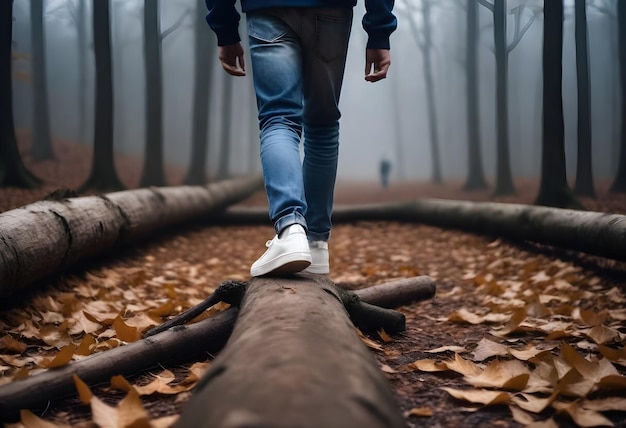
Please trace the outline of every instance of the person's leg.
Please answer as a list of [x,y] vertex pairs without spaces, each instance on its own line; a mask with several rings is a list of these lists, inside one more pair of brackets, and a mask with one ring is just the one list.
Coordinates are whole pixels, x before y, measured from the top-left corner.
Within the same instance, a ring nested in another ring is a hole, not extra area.
[[299,272],[310,264],[311,258],[305,231],[307,206],[305,196],[299,146],[302,129],[302,58],[299,38],[286,21],[292,14],[286,9],[251,13],[247,16],[254,84],[259,112],[261,146],[260,150],[265,186],[269,204],[270,218],[276,228],[276,237],[267,243],[268,249],[251,267],[251,275],[256,276],[270,274]]
[[312,258],[312,263],[307,272],[324,274],[329,272],[328,242],[331,231],[331,220],[338,159],[340,112],[338,106],[343,78],[352,19],[352,9],[324,8],[316,8],[309,11],[306,16],[303,34],[304,56],[304,82],[303,86],[304,108],[303,118],[304,126],[304,152],[303,175],[305,194],[308,206],[306,217],[308,228],[307,232]]
[[340,112],[338,106],[342,84],[352,21],[352,9],[334,8],[314,8],[306,15],[308,33],[303,35],[304,55],[304,82],[303,86],[304,106],[303,120],[304,124],[304,152],[303,175],[305,192],[308,208],[306,216],[309,240],[314,241],[328,241],[331,229],[331,219],[338,158]]

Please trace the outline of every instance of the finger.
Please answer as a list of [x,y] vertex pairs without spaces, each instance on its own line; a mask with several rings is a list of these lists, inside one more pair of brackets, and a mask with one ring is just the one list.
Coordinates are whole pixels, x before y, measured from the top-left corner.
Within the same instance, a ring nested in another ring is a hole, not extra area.
[[389,64],[384,64],[380,69],[376,69],[374,73],[372,73],[367,76],[366,77],[366,81],[372,82],[376,82],[386,78],[389,67]]
[[365,68],[365,76],[367,76],[371,73],[373,64],[374,63],[370,61],[366,61]]
[[241,70],[244,72],[245,75],[245,64],[244,55],[242,54],[238,57]]
[[226,62],[222,62],[222,66],[225,71],[229,74],[233,76],[245,76],[245,72],[241,69]]

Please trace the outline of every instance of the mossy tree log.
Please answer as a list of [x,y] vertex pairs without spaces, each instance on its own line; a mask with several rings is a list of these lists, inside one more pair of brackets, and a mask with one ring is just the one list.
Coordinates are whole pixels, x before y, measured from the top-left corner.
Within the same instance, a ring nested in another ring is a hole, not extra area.
[[241,305],[239,316],[229,341],[197,386],[175,427],[253,426],[274,427],[404,427],[405,423],[386,380],[376,361],[359,338],[330,280],[318,275],[310,276],[299,275],[289,278],[255,278],[250,281]]
[[139,189],[93,196],[41,201],[0,214],[0,296],[7,296],[48,275],[59,272],[80,260],[103,253],[117,246],[135,242],[169,226],[201,217],[221,210],[262,188],[262,178],[256,176],[227,180],[204,186],[187,186]]
[[[618,260],[626,260],[626,215],[546,207],[542,206],[489,202],[479,202],[433,199],[419,199],[415,201],[357,205],[338,207],[333,211],[333,223],[364,221],[394,221],[417,222],[445,228],[453,228],[470,232],[502,237],[509,239],[534,242]],[[245,208],[227,210],[218,221],[238,223],[257,223],[268,217],[266,210]]]

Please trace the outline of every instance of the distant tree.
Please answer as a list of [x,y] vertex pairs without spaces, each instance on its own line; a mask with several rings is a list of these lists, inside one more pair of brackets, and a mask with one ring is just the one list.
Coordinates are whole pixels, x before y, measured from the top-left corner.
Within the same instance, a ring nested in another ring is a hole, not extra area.
[[196,0],[196,11],[194,21],[194,73],[191,157],[187,174],[184,180],[184,184],[195,185],[205,184],[207,180],[207,174],[206,170],[208,146],[209,98],[209,87],[213,74],[212,60],[215,56],[215,45],[213,33],[205,21],[205,0]]
[[590,197],[595,197],[592,164],[592,136],[591,113],[591,101],[590,78],[586,0],[575,0],[575,40],[576,52],[578,111],[577,126],[578,130],[577,134],[578,142],[577,164],[576,179],[574,189],[575,194]]
[[539,193],[536,199],[535,204],[559,207],[578,208],[582,207],[573,195],[567,183],[565,155],[564,130],[564,120],[562,98],[562,59],[563,37],[563,0],[544,0],[543,69],[543,127],[541,176]]
[[221,122],[219,144],[219,158],[216,179],[221,180],[228,178],[230,171],[229,167],[230,165],[231,131],[232,123],[232,108],[233,86],[233,79],[230,75],[223,73]]
[[416,9],[411,0],[404,0],[407,6],[410,14],[409,23],[415,39],[423,55],[423,68],[425,83],[427,108],[429,123],[432,163],[432,181],[435,183],[443,183],[441,168],[440,144],[439,139],[437,112],[435,100],[433,74],[432,57],[431,59],[432,46],[431,9],[433,0],[422,0],[422,18],[421,31],[418,27],[413,16]]
[[163,149],[163,116],[162,95],[163,89],[162,76],[161,39],[159,13],[159,0],[144,0],[144,66],[146,80],[145,103],[145,129],[146,141],[144,147],[144,160],[143,171],[140,182],[140,186],[164,186],[166,181],[164,172]]
[[39,179],[30,173],[23,164],[18,148],[14,124],[12,97],[12,77],[11,72],[12,68],[11,59],[13,15],[13,0],[0,1],[0,186],[12,186],[26,188],[36,187],[41,183]]
[[82,187],[82,190],[88,189],[101,190],[118,190],[124,187],[116,172],[114,158],[113,131],[113,93],[111,47],[110,8],[110,0],[93,0],[93,26],[96,84],[95,126],[94,135],[94,151],[90,176]]
[[464,190],[478,190],[488,188],[484,175],[480,138],[480,131],[479,108],[480,108],[478,86],[479,82],[478,77],[478,55],[477,51],[478,41],[478,5],[477,0],[466,0],[466,33],[466,87],[468,143],[468,176],[464,186]]
[[161,53],[163,40],[180,26],[187,14],[186,10],[171,27],[161,33],[159,15],[159,0],[144,0],[144,56],[146,84],[145,130],[146,138],[144,149],[144,160],[143,171],[140,181],[140,186],[162,186],[166,184],[164,168],[163,141],[163,106],[162,57]]
[[481,4],[491,11],[493,17],[493,21],[496,68],[496,135],[497,139],[496,174],[496,181],[494,195],[510,195],[516,193],[512,175],[510,159],[510,146],[508,100],[508,66],[510,53],[519,43],[534,21],[534,14],[522,28],[521,19],[524,8],[524,3],[514,9],[515,18],[514,40],[509,44],[507,40],[507,0],[494,0],[490,2],[486,0],[478,0]]
[[623,118],[626,111],[626,3],[622,0],[617,2],[618,22],[618,36],[619,64],[621,87],[621,93],[622,113],[620,147],[618,169],[614,180],[610,189],[613,192],[626,192],[626,120]]
[[45,50],[44,7],[43,0],[31,0],[30,5],[31,37],[32,48],[33,82],[33,96],[34,114],[32,148],[31,148],[33,159],[38,160],[54,159],[54,156],[51,139],[48,98]]

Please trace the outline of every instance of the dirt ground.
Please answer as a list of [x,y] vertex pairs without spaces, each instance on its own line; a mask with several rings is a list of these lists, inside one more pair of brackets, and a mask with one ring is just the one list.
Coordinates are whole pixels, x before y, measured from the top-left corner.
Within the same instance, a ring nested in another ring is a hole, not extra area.
[[[442,388],[469,389],[466,377],[452,370],[434,372],[419,370],[414,362],[428,359],[440,362],[454,360],[456,353],[482,367],[500,358],[474,359],[480,340],[487,339],[519,349],[532,345],[551,350],[557,356],[564,343],[569,343],[593,362],[601,354],[589,334],[575,326],[563,334],[547,334],[537,329],[518,330],[507,336],[495,334],[507,321],[471,320],[468,316],[454,316],[463,310],[480,317],[498,312],[504,301],[533,300],[536,292],[537,301],[564,320],[564,306],[571,309],[568,316],[573,319],[582,310],[606,315],[606,324],[619,333],[606,345],[623,352],[626,323],[621,317],[626,289],[626,264],[525,242],[521,243],[424,225],[392,222],[358,222],[335,225],[330,245],[332,280],[348,288],[366,287],[392,279],[427,274],[437,281],[437,297],[399,308],[407,317],[407,332],[389,338],[379,335],[370,336],[372,351],[388,378],[409,427],[457,427],[523,426],[529,421],[514,415],[508,403],[487,406],[458,399]],[[12,334],[10,328],[19,314],[46,311],[39,307],[48,296],[53,299],[85,283],[95,288],[105,278],[120,278],[136,272],[142,272],[141,292],[156,300],[167,300],[169,287],[199,299],[225,279],[247,279],[249,264],[265,250],[263,244],[274,234],[270,225],[219,227],[201,222],[171,230],[146,242],[51,279],[27,295],[3,304],[0,310],[0,336]],[[25,155],[27,165],[50,184],[36,190],[0,189],[0,212],[40,199],[59,187],[76,188],[88,174],[90,153],[88,148],[60,141],[54,146],[59,160],[34,163]],[[463,193],[461,182],[449,182],[442,185],[427,183],[393,183],[385,190],[376,183],[358,183],[338,182],[336,204],[405,200],[421,197],[481,200],[492,200],[489,191]],[[53,423],[89,426],[93,424],[90,408],[74,397],[53,402],[37,415]],[[154,394],[141,397],[152,420],[178,414],[190,392],[177,394]],[[563,407],[579,400],[564,396],[561,407],[549,407],[532,415],[538,426],[572,426],[581,425]],[[626,197],[607,193],[608,182],[598,183],[598,200],[582,200],[588,209],[626,214]],[[132,187],[137,183],[141,164],[136,158],[119,157],[118,168],[123,181]],[[517,180],[518,194],[504,201],[531,203],[538,189],[535,180]],[[92,390],[105,402],[113,406],[125,395],[104,385]],[[626,412],[606,411],[602,414],[616,426],[626,427]],[[26,355],[53,355],[56,350],[36,345],[38,340],[31,340]],[[247,205],[265,205],[265,195],[259,193],[241,204]],[[625,391],[613,392],[600,391],[587,398],[622,396]],[[183,172],[172,169],[167,172],[172,184],[179,182]],[[5,380],[13,376],[17,369],[9,368],[0,373]],[[149,375],[144,374],[131,381],[145,384]],[[183,373],[189,366],[169,367],[176,373]],[[623,363],[614,365],[622,377],[626,372]],[[508,285],[520,288],[519,294],[510,295]],[[526,365],[536,367],[539,360],[527,360]],[[27,154],[27,143],[21,147]],[[120,280],[119,287],[128,287]]]

